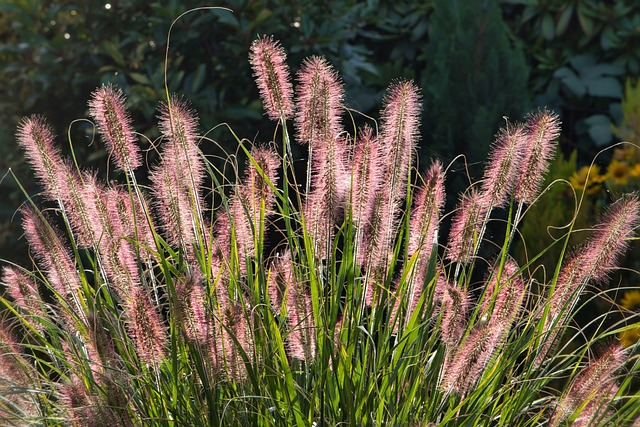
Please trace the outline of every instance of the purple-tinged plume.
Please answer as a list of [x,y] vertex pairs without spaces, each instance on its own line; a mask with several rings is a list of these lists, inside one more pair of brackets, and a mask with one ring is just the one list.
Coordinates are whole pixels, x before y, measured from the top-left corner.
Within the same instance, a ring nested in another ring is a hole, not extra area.
[[502,206],[508,201],[510,196],[519,177],[522,154],[523,149],[525,149],[526,137],[523,125],[519,124],[511,125],[509,124],[499,131],[489,154],[489,160],[485,167],[484,178],[482,186],[482,192],[487,199],[486,203],[492,208]]
[[185,187],[180,184],[184,177],[177,168],[175,158],[165,157],[158,167],[151,172],[150,177],[153,184],[153,190],[156,210],[164,236],[168,243],[174,247],[191,245],[196,243],[197,239],[195,232],[195,222],[191,210],[190,195],[185,191]]
[[160,220],[168,242],[173,245],[189,248],[197,242],[197,235],[203,228],[202,214],[204,207],[204,202],[200,193],[200,186],[205,174],[203,161],[198,148],[197,124],[198,120],[196,115],[185,102],[172,98],[168,104],[162,107],[160,118],[160,129],[163,135],[168,141],[161,154],[162,160],[160,164],[151,174],[151,178]]
[[17,142],[25,151],[25,155],[41,184],[48,199],[55,201],[60,200],[61,188],[61,184],[59,178],[59,172],[63,162],[62,154],[54,142],[55,137],[52,129],[44,117],[38,115],[34,115],[22,120],[18,127],[17,134]]
[[[442,326],[443,341],[448,344],[446,362],[443,369],[444,373],[441,387],[447,392],[464,393],[472,388],[480,377],[491,359],[503,344],[514,322],[517,318],[521,310],[526,289],[522,278],[518,273],[519,268],[515,262],[509,258],[501,271],[494,270],[488,283],[484,299],[480,308],[482,317],[480,322],[474,326],[470,333],[460,344],[456,345],[455,341],[447,342]],[[447,317],[452,305],[449,299],[452,295],[451,290],[456,288],[448,287],[449,294],[443,301],[443,325],[449,325]],[[458,328],[461,335],[465,329],[464,324],[458,324]],[[456,325],[452,324],[447,328],[452,329]],[[460,339],[458,334],[454,338]]]
[[291,117],[294,111],[293,96],[293,91],[286,59],[286,53],[279,43],[271,37],[264,36],[257,39],[251,44],[249,58],[266,114],[271,120],[278,120]]
[[[33,328],[40,332],[44,331],[44,325],[38,319],[43,319],[47,317],[38,289],[37,284],[33,277],[16,267],[7,266],[3,268],[1,282],[7,285],[7,294],[13,298],[14,302],[22,311],[22,316],[26,317]],[[35,320],[31,320],[32,316]]]
[[[199,187],[205,175],[205,170],[198,146],[198,133],[197,129],[199,120],[195,111],[190,107],[189,103],[173,96],[168,103],[161,106],[159,119],[159,128],[164,138],[168,140],[162,153],[164,161],[169,157],[173,157],[170,163],[174,164],[176,168],[176,174],[180,185],[188,188],[193,197],[199,194]],[[199,197],[191,203],[200,202]]]
[[38,411],[36,405],[36,399],[33,392],[34,382],[36,375],[28,361],[22,355],[13,334],[0,323],[0,387],[2,399],[0,406],[0,420],[6,425],[24,425],[25,418],[37,416]]
[[58,294],[63,298],[67,298],[77,293],[81,286],[74,262],[65,244],[61,239],[58,232],[42,213],[43,218],[37,213],[28,208],[22,210],[24,232],[31,249],[46,271],[49,282]]
[[616,268],[618,259],[627,249],[630,241],[635,234],[635,230],[640,224],[640,201],[636,195],[628,195],[618,200],[606,210],[599,225],[597,225],[593,236],[579,253],[578,258],[580,264],[584,266],[584,279],[599,281],[605,280],[611,270]]
[[580,409],[580,414],[572,425],[589,426],[594,421],[602,417],[608,409],[618,390],[615,375],[624,365],[627,360],[627,352],[618,344],[612,344],[598,358],[587,365],[569,386],[563,396],[559,399],[554,413],[549,425],[553,427],[565,424],[561,423]]
[[475,189],[471,189],[461,197],[458,208],[452,220],[448,246],[446,253],[446,258],[454,262],[467,263],[470,261],[479,242],[483,221],[485,220],[487,213],[486,197]]
[[468,294],[463,290],[451,284],[445,284],[443,293],[441,310],[442,316],[440,326],[441,338],[444,343],[451,347],[457,346],[466,328],[467,320],[466,318],[470,303]]
[[[436,160],[425,174],[425,184],[416,192],[413,209],[411,211],[409,227],[409,239],[407,249],[407,255],[410,261],[411,268],[407,277],[407,297],[403,299],[401,295],[397,295],[392,317],[395,318],[400,304],[405,301],[407,305],[406,314],[407,320],[412,315],[420,299],[427,276],[429,263],[434,246],[437,247],[437,232],[439,225],[439,217],[444,205],[444,175],[441,164]],[[400,326],[396,320],[395,326],[396,330]]]
[[236,193],[231,197],[230,208],[241,266],[244,266],[245,257],[255,257],[255,243],[258,238],[260,229],[264,230],[265,225],[260,223],[273,213],[276,199],[274,189],[278,179],[277,172],[279,161],[277,154],[271,149],[258,147],[251,150],[251,154],[253,161],[249,161],[243,182],[236,187]]
[[363,231],[368,223],[374,207],[374,197],[383,184],[383,178],[386,171],[382,154],[382,149],[379,144],[377,136],[373,134],[373,129],[367,125],[359,131],[354,150],[353,161],[353,171],[350,202],[351,202],[351,218],[359,234],[358,247],[360,246]]
[[335,140],[342,130],[340,117],[343,107],[344,90],[337,74],[325,58],[314,56],[304,61],[298,74],[297,101],[296,125],[298,132],[298,140],[302,143],[307,143],[314,147],[318,144],[325,144],[330,140]]
[[176,287],[176,291],[178,306],[176,311],[183,329],[186,338],[193,343],[204,348],[208,347],[211,343],[212,337],[212,321],[206,309],[206,295],[204,287],[199,283],[194,275],[189,275],[179,282]]
[[412,257],[417,253],[419,254],[413,276],[417,281],[423,281],[431,254],[433,246],[437,244],[438,231],[440,216],[443,209],[445,200],[444,179],[444,173],[440,161],[435,161],[426,172],[424,179],[424,186],[417,191],[414,200],[414,206],[411,212],[409,239],[407,251],[408,257]]
[[419,137],[419,132],[421,105],[419,90],[412,81],[398,81],[390,85],[383,101],[384,107],[381,113],[381,142],[389,166],[387,179],[391,189],[392,200],[401,200],[406,194],[406,185],[408,181],[408,173],[412,163],[413,152]]
[[102,234],[100,224],[94,215],[94,210],[86,199],[88,187],[92,185],[97,185],[95,175],[87,174],[82,175],[78,173],[70,162],[64,161],[58,173],[61,191],[60,197],[65,207],[65,212],[72,228],[78,247],[83,248],[96,248]]
[[455,350],[452,354],[447,355],[440,384],[440,388],[447,394],[452,393],[463,394],[473,387],[482,374],[487,364],[493,355],[496,347],[496,339],[495,335],[488,324],[478,324]]
[[217,305],[214,309],[213,322],[213,338],[211,346],[211,352],[215,370],[224,373],[232,380],[241,381],[245,379],[247,375],[245,363],[242,355],[243,351],[249,358],[254,353],[253,348],[254,344],[248,316],[250,312],[249,308],[241,301],[235,301],[230,298],[227,287],[218,284],[215,293]]
[[128,331],[133,341],[138,356],[143,363],[156,368],[162,361],[164,357],[167,344],[167,337],[160,316],[141,287],[133,287],[127,301],[125,301],[125,313],[127,317],[127,323]]
[[149,225],[150,218],[147,217],[148,212],[145,211],[145,206],[149,206],[149,203],[141,193],[143,204],[137,197],[133,196],[128,192],[117,188],[109,188],[107,196],[109,213],[111,218],[115,218],[114,224],[116,236],[120,238],[132,239],[136,242],[141,258],[145,261],[150,261],[154,256],[156,246],[152,228],[153,224]]
[[311,298],[308,287],[306,282],[298,282],[293,272],[293,266],[290,253],[288,252],[276,260],[271,271],[269,287],[269,295],[271,304],[278,313],[282,310],[283,315],[287,317],[289,326],[289,331],[286,341],[290,353],[293,358],[310,362],[315,357],[317,345],[316,338],[315,323]]
[[489,323],[491,327],[496,329],[495,333],[499,335],[504,335],[508,333],[513,323],[517,318],[522,308],[525,295],[526,295],[526,285],[524,280],[519,271],[517,263],[510,257],[508,256],[501,271],[494,269],[489,280],[487,281],[484,298],[482,301],[480,312],[483,317],[489,319]]
[[597,281],[605,280],[611,270],[615,269],[617,260],[627,249],[629,240],[634,236],[635,230],[640,223],[640,202],[634,194],[622,198],[609,207],[604,214],[592,237],[568,260],[561,270],[552,295],[549,302],[549,312],[545,322],[544,330],[547,335],[535,361],[535,365],[540,365],[559,334],[559,327],[570,317],[573,308],[585,284],[590,280]]
[[552,159],[555,151],[555,142],[560,133],[560,120],[556,114],[545,109],[542,109],[527,116],[525,124],[525,139],[526,143],[521,149],[523,153],[522,165],[517,178],[514,196],[516,201],[524,203],[532,203],[539,192],[541,184],[548,169],[549,163]]
[[121,89],[111,85],[104,85],[94,91],[88,104],[90,114],[95,121],[107,149],[112,154],[114,163],[117,168],[124,171],[134,170],[142,164],[141,157],[136,145],[137,139],[132,124],[131,118],[125,106],[125,97]]
[[348,150],[348,143],[345,137],[339,136],[334,139],[329,139],[321,143],[316,143],[313,161],[311,184],[312,189],[305,203],[304,210],[307,229],[315,245],[316,253],[319,258],[325,257],[333,236],[333,227],[339,219],[347,194],[350,183],[351,176],[346,170],[346,154]]

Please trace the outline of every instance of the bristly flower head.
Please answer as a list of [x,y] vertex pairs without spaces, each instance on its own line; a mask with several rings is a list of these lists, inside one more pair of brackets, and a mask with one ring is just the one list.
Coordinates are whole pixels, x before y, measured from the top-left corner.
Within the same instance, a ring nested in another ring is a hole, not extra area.
[[23,315],[29,317],[34,316],[35,320],[28,323],[41,333],[45,328],[44,324],[38,321],[37,318],[45,318],[46,314],[44,310],[42,301],[38,290],[37,283],[33,277],[15,267],[9,266],[5,266],[2,270],[0,281],[8,286],[6,293],[13,298],[16,305],[23,311]]
[[136,138],[129,113],[125,107],[125,97],[121,89],[111,85],[103,85],[92,93],[89,103],[90,114],[96,122],[97,127],[105,143],[106,147],[113,156],[113,160],[116,167],[121,170],[134,170],[142,164],[141,157],[136,146]]
[[520,170],[519,166],[521,162],[522,153],[521,152],[526,141],[523,124],[517,124],[513,125],[509,124],[501,129],[497,135],[489,155],[489,159],[485,169],[482,189],[483,193],[487,199],[487,204],[491,207],[499,207],[507,202],[516,182]]
[[22,209],[23,221],[23,227],[27,240],[36,257],[46,269],[48,279],[52,287],[64,298],[70,295],[74,295],[81,286],[79,278],[75,267],[75,263],[72,259],[68,249],[59,236],[58,232],[51,225],[45,217],[41,217],[39,214],[28,208]]
[[59,178],[58,174],[63,162],[61,152],[54,142],[54,132],[44,117],[38,115],[34,115],[22,120],[18,127],[17,134],[17,142],[25,151],[26,157],[33,169],[37,178],[40,180],[46,195],[51,200],[56,200],[60,198],[61,191]]
[[547,171],[549,163],[553,157],[555,149],[555,142],[560,133],[560,123],[558,115],[545,109],[541,109],[534,113],[529,114],[526,119],[525,128],[526,145],[521,148],[524,150],[522,162],[522,167],[518,177],[514,194],[516,200],[525,203],[531,203],[538,193],[541,184]]
[[[245,257],[253,257],[255,253],[255,243],[261,226],[265,226],[259,222],[271,215],[274,209],[276,198],[272,187],[277,184],[277,170],[279,163],[278,155],[271,149],[260,147],[256,147],[251,150],[253,161],[249,162],[243,182],[236,187],[236,191],[231,198],[230,207],[231,214],[241,266],[244,272],[245,264]],[[223,220],[222,224],[228,222]]]
[[629,195],[622,198],[609,207],[604,214],[601,224],[597,226],[594,235],[578,255],[578,262],[584,269],[583,279],[589,279],[597,281],[606,279],[609,271],[616,267],[616,262],[628,247],[628,242],[635,235],[635,230],[640,224],[640,201],[636,195]]
[[[439,217],[444,207],[445,198],[444,181],[444,175],[442,164],[438,161],[434,161],[425,174],[425,185],[417,191],[414,201],[414,208],[411,215],[408,251],[408,255],[411,256],[419,250],[430,252],[431,246],[436,243]],[[428,259],[429,254],[421,254],[421,257]]]
[[449,242],[446,254],[447,259],[455,262],[466,263],[470,261],[473,255],[475,247],[480,243],[475,241],[480,237],[481,227],[487,212],[486,197],[474,188],[468,192],[463,194],[460,201],[459,206],[452,220],[451,229],[449,235]]
[[325,58],[314,56],[305,60],[298,74],[299,85],[297,91],[297,102],[298,110],[296,116],[296,123],[298,131],[298,138],[301,143],[308,143],[312,145],[323,144],[330,139],[335,139],[341,130],[341,122],[340,117],[344,95],[344,90],[337,74]]
[[[558,402],[549,426],[565,425],[561,422],[580,409],[580,416],[573,425],[592,425],[589,421],[603,415],[601,411],[605,411],[618,390],[614,374],[623,367],[628,357],[627,351],[618,344],[613,344],[604,350],[597,359],[592,361],[575,379]],[[587,403],[583,409],[582,406]]]
[[408,177],[408,172],[412,162],[412,153],[416,145],[419,134],[420,115],[421,107],[419,90],[412,81],[399,81],[390,85],[385,96],[383,110],[381,114],[381,143],[389,159],[389,178],[393,197],[400,198],[404,195],[405,187]]
[[268,117],[273,120],[278,120],[291,117],[294,111],[293,96],[293,90],[286,61],[286,53],[279,43],[271,37],[263,36],[254,41],[250,48],[249,60],[253,70],[254,76]]
[[149,299],[141,287],[134,287],[131,292],[129,301],[126,301],[125,308],[128,319],[127,329],[133,340],[139,358],[146,364],[152,367],[157,368],[164,358],[167,339],[160,316],[152,305]]

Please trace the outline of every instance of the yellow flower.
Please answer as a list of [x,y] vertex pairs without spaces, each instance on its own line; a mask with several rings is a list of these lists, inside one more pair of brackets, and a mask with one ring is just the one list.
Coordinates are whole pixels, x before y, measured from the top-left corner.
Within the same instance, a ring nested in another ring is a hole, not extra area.
[[628,161],[634,156],[635,152],[635,147],[631,145],[624,145],[624,146],[616,148],[613,153],[613,158],[620,161]]
[[623,347],[629,347],[635,344],[640,338],[640,326],[632,329],[626,330],[619,333],[618,336],[620,343]]
[[577,190],[586,190],[588,195],[592,195],[598,192],[601,188],[601,184],[606,177],[600,174],[600,167],[596,165],[592,166],[584,166],[574,173],[569,179],[572,186]]
[[633,289],[635,290],[630,290],[625,292],[623,296],[620,300],[620,306],[621,306],[628,310],[634,310],[640,307],[640,290]]
[[631,169],[629,173],[630,176],[634,178],[640,178],[640,163],[636,163]]
[[615,159],[613,159],[609,165],[607,171],[606,178],[612,180],[616,184],[623,185],[627,184],[630,172],[630,168],[628,164]]

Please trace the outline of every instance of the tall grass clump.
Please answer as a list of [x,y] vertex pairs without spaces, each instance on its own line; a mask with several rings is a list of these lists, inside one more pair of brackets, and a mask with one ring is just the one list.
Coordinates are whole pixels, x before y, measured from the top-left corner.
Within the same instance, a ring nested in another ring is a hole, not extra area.
[[[614,298],[605,283],[633,239],[640,220],[640,199],[631,193],[611,205],[580,248],[567,247],[573,224],[555,244],[563,248],[554,270],[544,272],[545,282],[531,279],[541,253],[516,260],[509,252],[530,205],[535,203],[561,127],[557,115],[544,109],[529,114],[522,123],[508,123],[496,136],[482,179],[471,182],[454,211],[445,213],[446,166],[434,159],[423,171],[417,170],[414,153],[419,141],[421,95],[413,81],[399,80],[390,84],[378,123],[346,109],[340,76],[322,56],[306,59],[294,79],[289,75],[284,48],[270,37],[259,37],[250,48],[250,60],[267,116],[275,122],[274,141],[259,145],[235,136],[239,155],[228,155],[225,168],[218,168],[199,147],[216,144],[198,129],[198,114],[180,96],[168,96],[160,108],[157,160],[147,169],[122,91],[111,84],[98,88],[88,102],[91,119],[110,154],[114,172],[105,180],[64,156],[45,117],[27,116],[18,127],[17,139],[42,186],[42,194],[27,200],[19,213],[34,262],[29,269],[6,261],[2,269],[4,315],[0,324],[0,417],[3,425],[92,426],[227,426],[232,425],[349,426],[563,426],[638,425],[640,398],[635,378],[640,367],[635,348],[622,348],[615,336],[630,323],[610,323],[604,315],[579,326],[572,315],[591,298]],[[292,154],[293,141],[309,147],[306,174]]]

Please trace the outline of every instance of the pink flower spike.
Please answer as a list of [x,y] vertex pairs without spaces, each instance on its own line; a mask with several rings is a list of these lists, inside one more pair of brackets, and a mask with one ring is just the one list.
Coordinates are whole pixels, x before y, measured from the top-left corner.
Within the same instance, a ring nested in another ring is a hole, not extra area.
[[156,369],[164,358],[167,344],[167,337],[160,316],[141,287],[134,287],[125,306],[126,314],[128,318],[127,327],[129,333],[134,343],[136,351],[142,362]]
[[555,151],[556,141],[560,133],[560,123],[558,115],[545,109],[542,109],[534,113],[528,115],[526,119],[525,128],[526,146],[521,148],[524,150],[522,162],[522,167],[517,180],[514,196],[517,201],[525,203],[532,203],[539,192],[540,186],[548,169],[549,163],[552,159]]
[[95,122],[108,150],[113,156],[113,160],[116,168],[126,171],[134,170],[142,164],[141,157],[136,145],[137,139],[132,124],[131,118],[125,106],[125,97],[121,89],[111,85],[104,85],[94,91],[88,104],[90,113]]
[[312,145],[323,144],[330,140],[334,140],[342,130],[340,116],[343,106],[344,90],[337,74],[325,58],[314,56],[305,60],[298,74],[297,103],[296,125],[298,130],[298,138],[301,143],[308,143]]
[[[501,272],[494,270],[487,285],[481,307],[481,312],[483,316],[489,318],[489,325],[493,330],[494,334],[502,340],[508,333],[515,320],[517,319],[522,308],[524,299],[526,292],[526,283],[519,272],[519,267],[515,261],[510,257],[508,257]],[[500,281],[498,285],[498,275],[500,275]]]
[[439,161],[434,161],[427,171],[424,178],[425,184],[417,192],[414,201],[414,207],[411,214],[409,241],[407,253],[409,257],[421,250],[421,258],[428,260],[431,250],[431,246],[436,243],[438,225],[439,221],[439,217],[444,207],[445,198],[444,181],[444,174],[442,166]]
[[446,258],[455,262],[466,263],[470,262],[476,248],[480,243],[476,241],[480,236],[482,225],[487,213],[486,197],[474,188],[462,196],[457,210],[453,218],[449,238],[448,248],[446,254]]
[[[31,276],[15,267],[5,266],[2,271],[2,276],[0,281],[8,286],[7,290],[7,294],[13,298],[15,303],[24,313],[27,317],[45,318],[46,316],[36,281]],[[30,321],[29,324],[41,333],[45,328],[41,322],[35,321]]]
[[487,203],[491,208],[496,207],[501,207],[507,202],[517,180],[521,161],[523,147],[526,142],[526,138],[523,125],[519,124],[513,125],[509,124],[499,131],[489,154],[489,159],[485,169],[482,191],[487,199]]
[[75,264],[65,244],[61,239],[58,232],[50,223],[46,217],[42,217],[30,209],[26,208],[22,210],[24,232],[31,249],[37,258],[45,268],[49,282],[55,291],[63,298],[75,295],[81,286]]
[[465,330],[466,320],[467,313],[469,309],[470,299],[467,293],[454,285],[447,283],[443,286],[444,290],[442,300],[442,318],[440,326],[442,341],[446,344],[452,347],[457,346]]
[[56,201],[60,199],[61,189],[61,185],[58,173],[62,166],[63,160],[61,152],[54,142],[55,137],[53,130],[44,117],[38,115],[34,115],[22,120],[18,127],[17,134],[17,142],[25,152],[26,157],[44,189],[46,196],[51,200]]
[[635,234],[635,230],[640,224],[640,201],[636,195],[629,195],[622,198],[609,207],[603,215],[601,224],[597,226],[594,235],[587,243],[578,256],[579,264],[585,267],[584,278],[599,281],[606,279],[610,271],[615,268],[618,259],[628,247],[629,241]]
[[244,272],[245,266],[245,258],[255,256],[255,243],[259,233],[259,228],[265,226],[260,224],[262,210],[262,216],[263,220],[273,212],[276,200],[272,186],[277,185],[277,170],[280,162],[277,155],[272,149],[256,147],[251,150],[253,161],[249,161],[243,182],[236,187],[236,191],[231,198],[230,207],[241,266]]
[[389,174],[388,178],[392,196],[397,199],[401,199],[405,196],[408,173],[411,166],[413,153],[419,137],[419,132],[421,105],[419,91],[414,82],[401,80],[390,85],[384,99],[384,106],[381,116],[381,143],[387,157]]
[[597,359],[590,362],[572,382],[565,393],[559,400],[549,426],[565,425],[561,422],[571,416],[587,402],[587,406],[580,413],[581,422],[573,425],[592,425],[584,422],[602,415],[601,411],[605,411],[617,393],[618,389],[616,382],[615,373],[623,367],[629,357],[626,350],[618,344],[613,344],[604,350]]
[[268,117],[273,120],[278,120],[291,117],[294,111],[293,96],[293,90],[286,61],[286,53],[279,43],[271,37],[264,36],[260,37],[251,44],[249,58],[260,94]]

